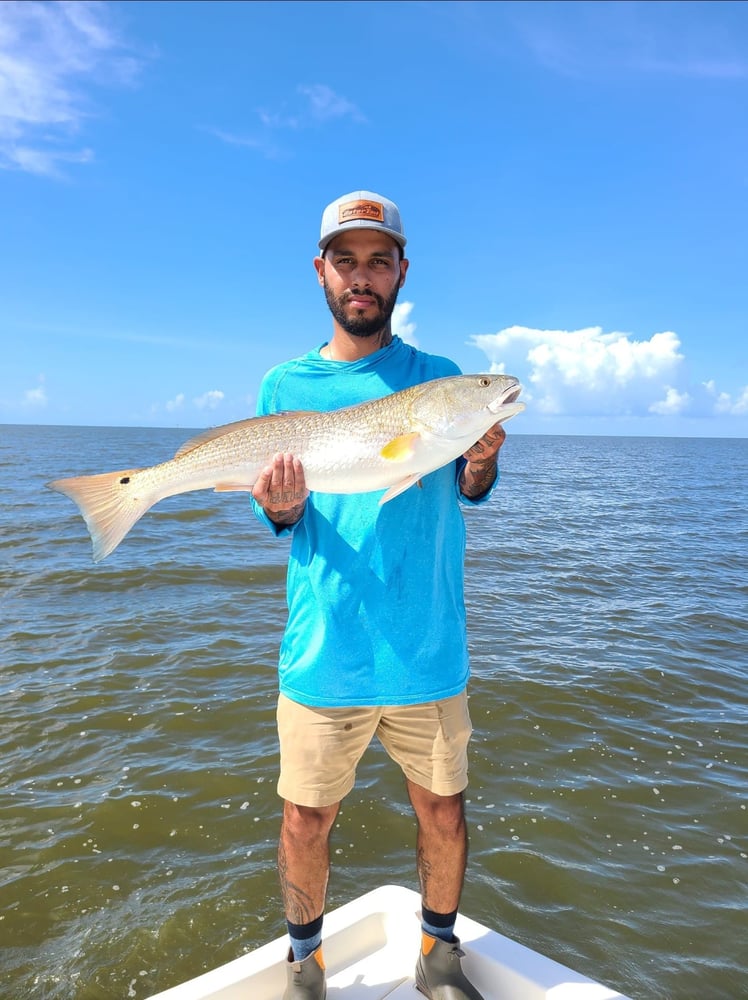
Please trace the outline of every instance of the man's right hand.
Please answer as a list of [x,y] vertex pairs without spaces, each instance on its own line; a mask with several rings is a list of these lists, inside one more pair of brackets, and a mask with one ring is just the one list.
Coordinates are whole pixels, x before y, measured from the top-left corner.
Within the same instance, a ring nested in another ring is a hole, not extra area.
[[273,456],[271,463],[262,470],[252,490],[253,497],[263,508],[268,516],[274,523],[285,526],[294,524],[301,518],[309,492],[306,486],[302,462],[290,453],[278,453]]

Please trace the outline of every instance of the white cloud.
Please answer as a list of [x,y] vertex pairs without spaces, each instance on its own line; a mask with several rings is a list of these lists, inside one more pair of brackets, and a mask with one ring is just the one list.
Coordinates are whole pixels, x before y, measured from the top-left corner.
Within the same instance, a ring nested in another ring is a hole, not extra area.
[[410,315],[414,307],[414,303],[406,301],[395,305],[392,316],[392,328],[393,334],[397,335],[406,343],[418,348],[419,344],[415,336],[416,323],[410,322]]
[[24,406],[35,408],[42,408],[46,406],[48,401],[45,384],[45,375],[40,375],[38,381],[38,385],[25,391],[23,399]]
[[686,392],[680,392],[676,389],[670,386],[666,386],[666,393],[664,399],[652,403],[649,407],[649,412],[661,415],[678,415],[687,410],[691,402],[691,396]]
[[627,413],[646,412],[661,399],[668,386],[675,385],[683,358],[678,337],[670,331],[653,334],[649,340],[637,341],[624,332],[603,333],[601,327],[591,327],[573,331],[543,330],[514,326],[492,335],[480,335],[472,337],[472,343],[487,355],[494,371],[507,371],[520,377],[526,387],[526,399],[531,399],[538,411],[548,414],[573,413]]
[[270,129],[297,129],[326,123],[333,120],[349,117],[358,122],[366,121],[365,117],[356,105],[345,97],[339,94],[326,84],[317,83],[310,85],[303,84],[296,87],[296,92],[304,100],[292,110],[288,109],[285,101],[280,110],[272,111],[259,109],[257,113],[263,126]]
[[509,15],[523,42],[541,65],[562,75],[581,78],[619,73],[739,81],[748,77],[748,61],[736,37],[736,25],[731,15],[733,6],[691,4],[609,3],[605,4],[515,5]]
[[748,414],[748,385],[743,387],[739,397],[735,401],[731,401],[729,412],[736,415],[744,415]]
[[707,393],[714,401],[714,412],[718,414],[738,416],[748,415],[748,384],[739,390],[737,396],[724,392],[718,391],[713,380],[702,384]]
[[212,128],[207,130],[223,142],[230,145],[249,148],[259,153],[267,159],[274,160],[286,158],[288,154],[275,143],[265,136],[253,136],[234,133],[225,130]]
[[184,393],[178,393],[174,399],[168,401],[165,405],[166,411],[173,412],[183,407],[185,399]]
[[141,63],[129,54],[114,30],[111,5],[98,2],[38,2],[34,0],[0,2],[0,168],[20,170],[40,175],[60,176],[60,163],[89,163],[93,158],[92,149],[79,146],[76,137],[95,110],[86,91],[93,84],[130,84],[138,71]]
[[713,380],[694,385],[687,384],[685,359],[678,336],[672,331],[659,332],[644,340],[635,340],[630,334],[618,332],[604,333],[600,327],[590,327],[572,331],[537,329],[513,325],[494,334],[472,336],[471,343],[486,354],[492,371],[514,374],[524,385],[523,397],[537,414],[575,416],[673,416],[706,417],[723,415],[744,416],[748,413],[748,385],[734,395],[718,390]]
[[198,397],[193,400],[194,404],[200,409],[214,409],[224,400],[224,393],[219,390],[211,390]]
[[297,86],[295,97],[288,101],[283,101],[278,109],[272,110],[262,108],[256,109],[260,126],[254,134],[238,133],[228,130],[213,128],[208,130],[225,143],[253,149],[268,159],[285,159],[291,155],[290,151],[279,146],[275,137],[281,131],[289,132],[324,126],[334,121],[347,118],[357,123],[365,122],[366,118],[355,104],[325,84],[318,83],[309,85],[305,84]]
[[324,122],[345,117],[349,117],[358,122],[364,122],[366,119],[357,106],[346,98],[338,94],[325,84],[315,84],[311,85],[302,85],[297,88],[299,93],[308,100],[308,112],[313,120],[317,122]]

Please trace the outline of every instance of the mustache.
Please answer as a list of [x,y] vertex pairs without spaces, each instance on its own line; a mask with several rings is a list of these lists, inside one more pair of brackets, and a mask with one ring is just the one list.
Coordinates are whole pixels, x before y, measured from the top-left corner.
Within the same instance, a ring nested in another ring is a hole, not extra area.
[[370,289],[368,290],[354,287],[342,293],[341,299],[345,305],[352,297],[363,296],[373,298],[382,310],[386,306],[386,301],[384,297]]

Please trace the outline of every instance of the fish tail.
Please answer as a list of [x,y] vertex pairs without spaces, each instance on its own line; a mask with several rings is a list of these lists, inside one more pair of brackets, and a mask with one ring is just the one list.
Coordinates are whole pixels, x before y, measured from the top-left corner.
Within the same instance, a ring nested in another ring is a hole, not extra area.
[[66,495],[76,503],[85,521],[92,539],[94,561],[99,562],[115,549],[134,525],[159,498],[151,495],[138,495],[137,487],[132,483],[132,478],[140,469],[132,469],[102,474],[54,480],[46,484],[48,488]]

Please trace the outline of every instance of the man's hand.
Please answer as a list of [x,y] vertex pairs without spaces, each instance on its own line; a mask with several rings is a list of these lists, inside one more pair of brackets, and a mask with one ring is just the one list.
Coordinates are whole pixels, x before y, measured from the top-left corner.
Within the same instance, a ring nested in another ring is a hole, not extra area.
[[286,526],[294,524],[301,518],[309,492],[306,486],[302,463],[290,453],[278,453],[273,456],[272,461],[260,474],[252,490],[253,497],[263,508],[270,519],[276,524]]
[[485,435],[464,454],[467,463],[461,475],[460,482],[460,489],[463,495],[470,499],[477,499],[486,494],[492,486],[496,478],[498,453],[506,438],[506,434],[501,423],[496,423],[487,431]]

